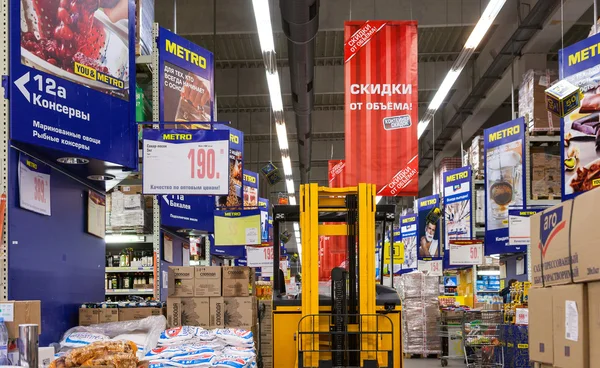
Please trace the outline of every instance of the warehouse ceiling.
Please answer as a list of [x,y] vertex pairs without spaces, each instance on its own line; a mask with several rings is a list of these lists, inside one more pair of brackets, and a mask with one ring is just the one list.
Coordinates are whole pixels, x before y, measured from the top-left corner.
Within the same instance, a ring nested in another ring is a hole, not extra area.
[[[511,88],[517,89],[523,72],[531,68],[556,67],[556,55],[563,30],[566,45],[587,37],[592,21],[591,0],[564,0],[564,26],[561,30],[560,0],[507,0],[495,23],[469,62],[420,141],[420,190],[423,195],[431,193],[434,168],[443,157],[458,157],[462,141],[465,147],[482,128],[511,119]],[[327,160],[344,158],[344,119],[343,26],[345,20],[387,19],[398,20],[416,19],[419,23],[419,116],[423,114],[436,91],[489,1],[485,0],[320,0],[319,29],[315,39],[314,110],[312,114],[312,139],[310,181],[324,185],[328,183]],[[231,121],[232,125],[245,133],[245,164],[247,169],[256,171],[270,161],[281,168],[281,158],[272,118],[264,67],[251,0],[156,0],[156,21],[163,26],[214,52],[216,64],[215,83],[219,121]],[[270,0],[272,22],[296,188],[300,183],[299,157],[294,113],[292,107],[287,37],[282,33],[279,0]],[[283,182],[270,188],[262,181],[261,195],[274,200],[285,191]]]

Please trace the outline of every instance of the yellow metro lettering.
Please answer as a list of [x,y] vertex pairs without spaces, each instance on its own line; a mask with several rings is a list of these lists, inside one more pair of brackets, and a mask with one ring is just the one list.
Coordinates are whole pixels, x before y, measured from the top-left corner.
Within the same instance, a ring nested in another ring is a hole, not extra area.
[[232,143],[239,144],[239,137],[231,133],[230,134],[230,140]]
[[163,140],[192,140],[192,134],[180,134],[173,133],[169,134],[163,134]]
[[189,62],[202,68],[202,69],[206,69],[207,65],[206,59],[200,55],[173,42],[167,39],[166,42],[166,51],[176,56]]
[[31,161],[27,160],[26,162],[26,166],[28,166],[34,169],[37,169],[37,164]]
[[520,133],[521,127],[520,125],[517,125],[489,134],[489,142],[491,142],[508,137],[514,135],[516,135]]

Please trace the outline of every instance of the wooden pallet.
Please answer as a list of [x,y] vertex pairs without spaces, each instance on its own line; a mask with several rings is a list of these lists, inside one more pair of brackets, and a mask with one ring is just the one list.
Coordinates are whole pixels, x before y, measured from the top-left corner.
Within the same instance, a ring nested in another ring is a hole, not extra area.
[[404,353],[404,358],[407,359],[439,359],[441,358],[441,354],[416,354]]
[[535,129],[535,128],[529,131],[530,135],[539,136],[549,136],[560,135],[560,130],[559,128],[554,130],[545,130]]

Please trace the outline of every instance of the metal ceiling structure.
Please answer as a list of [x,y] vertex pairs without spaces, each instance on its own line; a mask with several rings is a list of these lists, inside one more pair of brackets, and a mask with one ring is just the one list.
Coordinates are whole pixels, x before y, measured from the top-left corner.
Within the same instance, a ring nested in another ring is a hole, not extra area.
[[[494,24],[470,60],[420,140],[420,188],[423,195],[430,193],[434,170],[443,158],[458,156],[462,142],[465,146],[482,128],[511,119],[510,99],[512,88],[518,88],[523,73],[530,68],[556,67],[557,52],[563,42],[567,45],[585,38],[592,23],[592,0],[563,0],[565,5],[561,15],[561,0],[507,0]],[[344,80],[343,61],[344,45],[343,26],[345,20],[370,19],[416,19],[419,23],[418,37],[419,61],[419,116],[423,114],[453,62],[459,54],[488,1],[482,0],[320,0],[318,30],[314,39],[314,78],[310,138],[310,181],[324,185],[328,183],[327,160],[344,158]],[[248,169],[256,171],[270,161],[281,168],[281,160],[271,110],[263,59],[250,0],[162,0],[156,2],[156,21],[201,46],[214,52],[216,64],[215,83],[219,121],[229,121],[245,133],[245,162]],[[283,30],[279,0],[269,0],[278,66],[295,184],[297,190],[301,177],[300,165],[305,165],[300,142],[305,140],[305,132],[297,129],[290,72],[290,46]],[[285,192],[285,183],[268,188],[263,181],[261,194],[275,199],[279,192]]]

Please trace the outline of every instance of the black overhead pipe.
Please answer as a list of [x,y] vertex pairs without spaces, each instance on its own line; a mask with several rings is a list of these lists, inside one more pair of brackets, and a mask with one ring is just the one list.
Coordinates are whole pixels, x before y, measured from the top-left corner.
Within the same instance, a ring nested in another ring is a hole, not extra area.
[[302,183],[308,183],[311,166],[311,140],[312,122],[311,115],[314,105],[314,91],[313,87],[315,59],[315,37],[318,31],[319,19],[319,0],[280,0],[280,6],[283,30],[288,39],[288,54],[291,83],[293,106],[295,114],[298,140],[299,160]]

